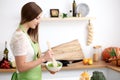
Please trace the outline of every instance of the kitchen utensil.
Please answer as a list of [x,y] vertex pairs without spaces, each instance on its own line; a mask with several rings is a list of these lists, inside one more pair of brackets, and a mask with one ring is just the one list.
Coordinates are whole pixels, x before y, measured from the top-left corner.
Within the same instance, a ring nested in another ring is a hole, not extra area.
[[[52,59],[52,60],[54,67],[57,67],[57,62],[53,56]],[[52,50],[49,42],[47,40],[48,49],[51,51]]]

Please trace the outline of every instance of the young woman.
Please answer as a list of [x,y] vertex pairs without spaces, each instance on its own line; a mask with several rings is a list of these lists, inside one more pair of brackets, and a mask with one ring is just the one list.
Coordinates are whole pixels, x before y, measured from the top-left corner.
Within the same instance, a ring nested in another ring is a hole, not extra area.
[[22,8],[21,13],[21,20],[19,26],[15,32],[14,33],[11,40],[10,46],[14,56],[15,56],[15,59],[17,71],[17,79],[20,80],[42,80],[41,75],[41,65],[42,63],[47,61],[51,59],[52,57],[52,51],[50,51],[46,52],[42,57],[41,54],[39,47],[38,40],[38,26],[40,22],[41,12],[42,14],[42,9],[34,2],[28,2],[30,3],[26,3]]

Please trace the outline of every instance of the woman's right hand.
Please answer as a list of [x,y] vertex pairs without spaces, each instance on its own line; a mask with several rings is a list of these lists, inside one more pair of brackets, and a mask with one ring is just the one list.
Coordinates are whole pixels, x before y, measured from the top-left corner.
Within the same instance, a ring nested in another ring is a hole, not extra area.
[[53,55],[53,51],[51,50],[49,50],[45,52],[43,56],[43,57],[46,61],[50,61],[52,59]]

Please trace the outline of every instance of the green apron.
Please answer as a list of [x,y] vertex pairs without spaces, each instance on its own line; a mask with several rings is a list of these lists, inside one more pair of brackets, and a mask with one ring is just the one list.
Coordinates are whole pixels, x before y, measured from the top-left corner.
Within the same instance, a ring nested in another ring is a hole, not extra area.
[[[16,73],[13,73],[15,76],[12,76],[11,80],[42,80],[41,66],[40,65],[36,67],[24,72],[20,72],[15,74]],[[21,29],[26,35],[30,40],[32,46],[34,50],[34,59],[32,60],[36,60],[37,58],[37,53],[39,52],[38,49],[39,48],[38,45],[39,47],[38,43],[34,43],[30,38],[27,33],[25,33],[23,26],[19,25],[21,26],[19,26]],[[17,74],[18,75],[16,75],[16,74]],[[14,77],[15,77],[15,78],[14,79]],[[18,79],[15,79],[16,78]]]

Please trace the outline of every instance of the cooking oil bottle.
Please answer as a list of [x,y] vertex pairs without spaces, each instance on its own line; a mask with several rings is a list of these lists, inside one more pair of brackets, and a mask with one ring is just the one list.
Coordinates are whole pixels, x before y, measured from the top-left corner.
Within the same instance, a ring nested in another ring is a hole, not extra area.
[[75,0],[73,0],[72,6],[73,10],[73,17],[76,17],[76,4]]
[[9,52],[7,46],[7,41],[5,41],[5,48],[3,54],[4,52],[4,56],[2,60],[1,62],[0,60],[0,68],[6,69],[10,69],[11,68],[10,61],[8,59],[8,54]]
[[7,41],[5,41],[5,45],[4,54],[4,59],[8,61],[8,55],[9,51],[7,47]]

